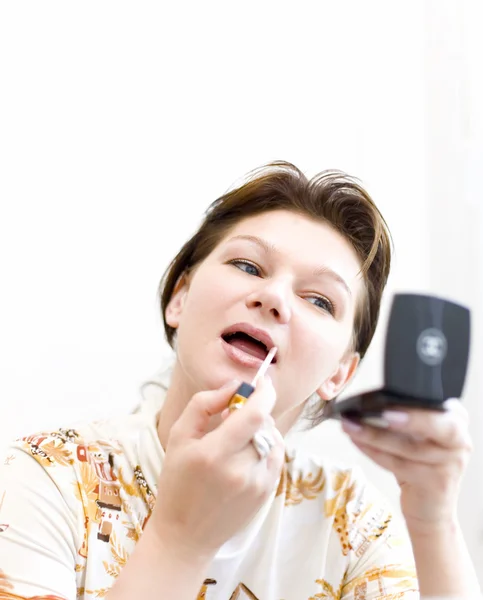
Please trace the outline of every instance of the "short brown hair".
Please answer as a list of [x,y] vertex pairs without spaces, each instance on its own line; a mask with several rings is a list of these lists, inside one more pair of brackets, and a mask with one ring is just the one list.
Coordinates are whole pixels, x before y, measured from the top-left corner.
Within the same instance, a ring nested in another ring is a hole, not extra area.
[[[355,316],[352,348],[363,358],[373,337],[379,316],[381,297],[389,275],[391,259],[391,247],[390,234],[384,219],[370,196],[357,180],[341,171],[331,170],[322,171],[310,180],[293,164],[283,161],[276,161],[251,172],[243,184],[224,194],[210,205],[198,230],[184,245],[168,267],[159,285],[161,307],[167,341],[172,347],[176,330],[167,324],[165,314],[177,282],[183,274],[187,274],[205,259],[236,224],[247,217],[274,210],[288,210],[329,224],[351,243],[361,261],[361,271],[365,285],[365,296]],[[315,411],[312,420],[315,425],[321,420],[321,411]]]

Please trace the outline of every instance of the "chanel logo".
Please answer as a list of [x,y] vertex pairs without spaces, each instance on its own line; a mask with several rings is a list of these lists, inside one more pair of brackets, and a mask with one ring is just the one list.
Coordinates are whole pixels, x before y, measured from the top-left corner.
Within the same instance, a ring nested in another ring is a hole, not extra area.
[[442,363],[447,353],[447,341],[442,331],[435,328],[431,328],[423,331],[420,335],[417,341],[417,352],[420,359],[426,364],[432,366],[436,366]]

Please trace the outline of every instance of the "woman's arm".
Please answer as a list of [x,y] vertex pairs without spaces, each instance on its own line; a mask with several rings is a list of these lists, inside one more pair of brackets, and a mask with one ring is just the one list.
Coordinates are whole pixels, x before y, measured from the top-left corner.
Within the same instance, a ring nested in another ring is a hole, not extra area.
[[144,532],[114,585],[105,597],[108,600],[139,600],[143,598],[175,598],[179,600],[192,600],[196,598],[203,584],[205,572],[209,567],[210,561],[188,553],[182,554],[174,551],[174,547],[168,547],[163,542],[159,533],[155,528],[150,526],[153,522],[149,521]]
[[419,528],[410,533],[411,540],[416,563],[419,583],[422,596],[451,596],[465,598],[481,598],[479,586],[469,553],[460,528],[457,521],[449,521],[445,527],[440,530],[428,530],[424,532]]
[[443,413],[418,409],[384,412],[388,427],[384,429],[344,422],[343,427],[357,447],[378,464],[394,473],[401,489],[401,507],[410,537],[416,563],[421,596],[447,596],[463,598],[476,598],[481,593],[474,568],[457,520],[457,504],[461,480],[472,449],[468,428],[468,415],[461,403],[455,399],[446,404],[447,410]]
[[196,393],[170,431],[163,467],[158,484],[158,493],[155,506],[141,537],[113,587],[106,596],[108,600],[138,600],[145,598],[192,600],[197,597],[203,585],[205,574],[220,547],[250,521],[272,492],[279,478],[284,459],[284,445],[280,433],[272,426],[275,445],[266,460],[261,461],[251,443],[253,436],[262,426],[270,427],[269,416],[277,398],[270,380],[261,378],[247,406],[235,412],[212,431],[209,426],[212,416],[220,414],[227,408],[229,401],[239,386],[239,382],[232,382],[219,390]]

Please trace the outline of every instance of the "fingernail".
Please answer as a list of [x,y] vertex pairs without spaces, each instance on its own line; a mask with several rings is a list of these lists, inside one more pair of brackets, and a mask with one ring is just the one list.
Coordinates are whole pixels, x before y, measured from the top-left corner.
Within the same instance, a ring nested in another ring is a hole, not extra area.
[[443,408],[446,410],[450,410],[454,407],[458,406],[460,404],[460,400],[459,400],[455,398],[450,398],[443,402]]
[[240,381],[236,379],[234,379],[229,381],[224,384],[219,388],[220,390],[234,387],[240,385]]
[[353,421],[346,419],[342,419],[342,424],[344,429],[349,432],[354,432],[352,433],[358,432],[362,430],[362,425]]
[[405,412],[397,411],[383,411],[382,416],[389,424],[394,425],[403,425],[409,421],[409,414]]

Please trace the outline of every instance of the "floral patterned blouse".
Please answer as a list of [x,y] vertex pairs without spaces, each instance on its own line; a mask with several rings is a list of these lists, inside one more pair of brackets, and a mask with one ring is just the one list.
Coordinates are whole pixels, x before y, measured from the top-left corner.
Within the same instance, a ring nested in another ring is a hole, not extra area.
[[[29,435],[13,442],[0,462],[0,600],[29,599],[74,600],[106,597],[141,536],[159,492],[157,482],[163,466],[164,452],[157,435],[156,420],[165,391],[158,387],[159,392],[144,400],[133,413],[102,421]],[[248,527],[221,547],[198,594],[198,599],[215,600],[328,600],[411,599],[419,597],[411,546],[404,529],[396,523],[387,504],[356,469],[340,468],[328,460],[307,455],[294,449],[287,449],[286,460],[278,487]]]

